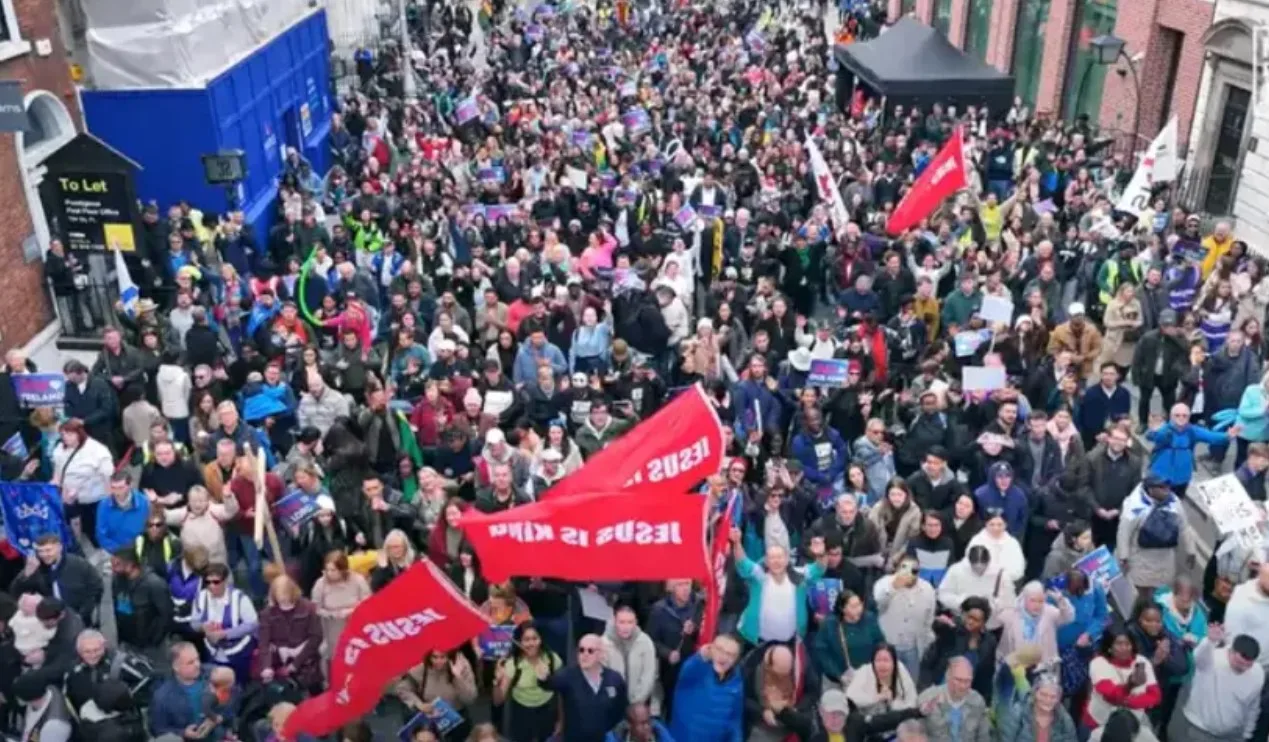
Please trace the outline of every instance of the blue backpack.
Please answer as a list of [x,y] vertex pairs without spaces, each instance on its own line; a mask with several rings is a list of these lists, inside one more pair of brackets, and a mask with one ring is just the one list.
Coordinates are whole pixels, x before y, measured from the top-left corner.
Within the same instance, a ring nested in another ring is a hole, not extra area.
[[1180,519],[1178,515],[1164,505],[1155,505],[1144,519],[1138,531],[1137,539],[1139,547],[1147,549],[1160,549],[1176,547],[1179,543],[1180,525]]

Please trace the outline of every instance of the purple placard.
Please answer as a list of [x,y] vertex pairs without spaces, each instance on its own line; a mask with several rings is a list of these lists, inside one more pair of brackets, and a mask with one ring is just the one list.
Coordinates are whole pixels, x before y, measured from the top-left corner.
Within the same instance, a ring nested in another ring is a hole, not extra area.
[[455,109],[455,119],[460,126],[476,118],[480,115],[479,104],[477,98],[473,95],[459,102]]
[[631,189],[620,189],[615,192],[615,197],[619,200],[624,200],[634,203],[638,198],[638,191]]
[[518,215],[520,210],[518,204],[497,204],[485,206],[486,219],[491,222],[495,222],[504,217],[510,219]]
[[612,188],[616,186],[619,181],[619,176],[614,172],[610,170],[606,170],[598,173],[597,176],[603,188]]
[[481,649],[481,659],[500,659],[509,655],[513,645],[513,639],[514,625],[491,626],[478,636],[478,642]]
[[677,211],[674,217],[674,221],[683,229],[689,229],[696,218],[697,214],[690,204],[686,204]]
[[526,39],[532,42],[539,42],[545,37],[545,30],[543,26],[539,24],[530,24],[525,27],[524,35]]
[[622,98],[633,97],[637,96],[638,92],[638,83],[632,80],[628,80],[621,85],[619,89],[619,93]]
[[477,169],[477,179],[483,182],[494,182],[501,183],[506,181],[506,173],[503,167],[496,167],[483,168]]
[[276,502],[273,507],[274,515],[292,532],[298,532],[299,528],[316,515],[319,511],[316,497],[300,491],[296,490]]
[[710,219],[715,219],[721,216],[723,212],[722,206],[710,205],[702,205],[697,209],[701,216]]
[[589,131],[581,130],[583,131],[573,131],[570,136],[571,143],[576,146],[581,147],[587,147],[591,145],[592,135]]
[[651,128],[651,123],[649,115],[643,108],[633,108],[622,114],[622,123],[626,130],[628,135],[634,136]]
[[483,204],[475,203],[470,204],[466,204],[462,207],[462,211],[470,217],[481,216],[486,216],[486,208]]
[[66,388],[65,376],[61,373],[23,373],[10,376],[13,390],[19,402],[24,408],[51,407],[59,407],[63,405]]

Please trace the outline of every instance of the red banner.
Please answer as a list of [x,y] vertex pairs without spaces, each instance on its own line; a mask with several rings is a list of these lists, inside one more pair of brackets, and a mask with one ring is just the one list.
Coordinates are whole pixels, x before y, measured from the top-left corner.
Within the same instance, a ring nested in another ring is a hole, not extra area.
[[303,734],[319,737],[329,734],[372,711],[392,680],[423,660],[430,651],[448,651],[468,641],[489,627],[488,622],[473,604],[458,591],[432,562],[419,562],[399,576],[381,591],[356,607],[340,637],[332,655],[329,690],[302,703],[286,722],[284,738],[293,741]]
[[726,575],[727,548],[730,542],[730,532],[733,524],[734,510],[740,495],[732,498],[721,517],[715,525],[710,551],[711,557],[710,562],[712,573],[706,580],[706,604],[698,639],[698,644],[703,645],[712,641],[717,631],[718,618],[721,606],[721,587]]
[[492,584],[515,576],[564,579],[581,582],[666,580],[675,578],[704,579],[710,574],[705,541],[707,497],[686,494],[674,488],[660,492],[632,498],[627,491],[605,492],[573,497],[558,497],[492,514],[468,513],[462,518],[462,528],[479,556],[483,575]]
[[545,496],[550,499],[593,492],[620,489],[639,493],[666,491],[681,493],[720,470],[723,458],[723,432],[717,413],[699,385],[694,385],[650,417],[640,423],[592,457],[578,470],[551,488]]
[[929,163],[889,218],[886,228],[889,233],[896,235],[917,224],[935,210],[941,202],[967,186],[961,130],[957,128],[944,146]]

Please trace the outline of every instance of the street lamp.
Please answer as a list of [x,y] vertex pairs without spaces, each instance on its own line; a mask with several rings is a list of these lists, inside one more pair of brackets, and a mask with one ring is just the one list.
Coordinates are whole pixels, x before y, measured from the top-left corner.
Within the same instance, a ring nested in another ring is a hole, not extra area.
[[1097,63],[1101,65],[1113,65],[1122,57],[1132,76],[1134,87],[1134,96],[1133,127],[1131,144],[1135,155],[1140,119],[1140,93],[1141,89],[1137,68],[1131,57],[1125,52],[1126,42],[1122,39],[1111,34],[1104,34],[1091,39],[1089,43]]

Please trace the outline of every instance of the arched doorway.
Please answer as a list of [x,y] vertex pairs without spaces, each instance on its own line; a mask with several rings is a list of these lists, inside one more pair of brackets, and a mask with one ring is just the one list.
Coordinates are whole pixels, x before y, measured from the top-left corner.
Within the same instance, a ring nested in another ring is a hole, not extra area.
[[67,108],[57,96],[45,90],[35,90],[28,93],[24,99],[28,121],[28,132],[17,132],[15,143],[19,158],[20,172],[35,235],[42,250],[47,250],[51,236],[50,227],[40,198],[40,189],[45,173],[42,163],[53,153],[73,139],[77,134],[74,122]]

